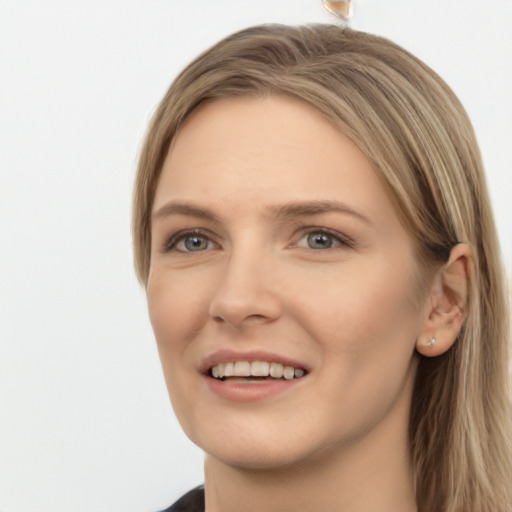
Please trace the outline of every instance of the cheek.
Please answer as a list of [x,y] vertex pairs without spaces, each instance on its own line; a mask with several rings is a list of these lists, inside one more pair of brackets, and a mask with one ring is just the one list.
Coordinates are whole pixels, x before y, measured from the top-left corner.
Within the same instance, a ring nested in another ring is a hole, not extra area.
[[414,348],[421,315],[411,299],[413,293],[406,269],[395,275],[383,271],[377,264],[361,273],[354,270],[341,273],[334,279],[316,284],[323,284],[324,293],[304,294],[310,300],[300,304],[304,321],[303,325],[310,335],[322,347],[322,364],[324,369],[321,378],[327,402],[340,404],[340,410],[352,412],[344,420],[355,429],[362,424],[370,424],[383,416],[403,390],[410,388],[414,372]]
[[159,348],[169,347],[174,348],[184,345],[192,332],[196,331],[204,320],[202,313],[207,311],[204,290],[187,281],[179,278],[179,274],[154,271],[151,276],[146,290],[149,316]]
[[[194,362],[190,348],[190,341],[199,330],[204,322],[205,304],[201,290],[193,287],[164,272],[160,273],[154,272],[151,276],[146,289],[149,315],[156,341],[165,380],[171,402],[177,416],[185,432],[189,430],[188,422],[191,399],[197,391],[198,382],[196,378]],[[192,289],[194,293],[186,293]]]
[[307,328],[316,338],[321,338],[333,351],[348,352],[355,355],[371,349],[372,353],[393,346],[407,344],[407,351],[413,346],[420,319],[419,310],[414,301],[414,288],[411,284],[412,271],[403,266],[399,272],[389,271],[396,266],[373,261],[372,264],[355,268],[346,267],[325,277],[317,276],[313,287],[303,282],[302,291],[296,290],[292,296],[305,298],[296,303],[297,307],[309,313],[301,315],[305,320]]
[[[148,283],[147,290],[148,311],[153,330],[166,383],[173,407],[179,407],[183,397],[183,383],[191,379],[189,374],[194,367],[190,345],[190,341],[199,330],[204,322],[206,308],[201,290],[181,281],[174,276],[164,272],[160,273],[154,272]],[[195,293],[188,293],[191,289]]]

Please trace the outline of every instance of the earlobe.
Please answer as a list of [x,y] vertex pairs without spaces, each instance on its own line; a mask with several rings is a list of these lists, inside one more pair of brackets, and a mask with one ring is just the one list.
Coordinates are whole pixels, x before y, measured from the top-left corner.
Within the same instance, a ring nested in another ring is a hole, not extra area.
[[448,261],[437,272],[433,280],[430,291],[429,302],[423,327],[416,343],[416,350],[424,356],[433,357],[440,355],[448,350],[454,343],[463,324],[466,314],[469,289],[469,281],[473,266],[472,250],[467,244],[457,244],[451,251]]

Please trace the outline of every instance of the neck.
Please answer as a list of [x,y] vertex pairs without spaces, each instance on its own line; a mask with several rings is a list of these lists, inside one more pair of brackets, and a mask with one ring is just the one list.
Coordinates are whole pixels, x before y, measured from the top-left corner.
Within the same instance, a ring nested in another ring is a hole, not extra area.
[[210,455],[205,459],[205,478],[206,512],[239,512],[242,507],[245,512],[271,511],[276,512],[316,512],[320,510],[327,512],[412,512],[416,511],[412,475],[407,446],[407,422],[402,419],[398,425],[397,418],[390,418],[360,440],[352,442],[348,446],[336,447],[310,458],[305,462],[292,464],[278,468],[258,469],[234,467]]

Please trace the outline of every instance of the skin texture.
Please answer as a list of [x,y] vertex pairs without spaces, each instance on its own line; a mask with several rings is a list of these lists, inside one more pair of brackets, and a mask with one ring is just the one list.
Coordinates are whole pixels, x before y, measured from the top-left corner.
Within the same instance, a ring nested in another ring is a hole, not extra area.
[[[420,273],[412,243],[371,165],[355,145],[308,106],[291,99],[272,97],[263,99],[229,99],[201,107],[185,123],[169,151],[157,189],[153,211],[151,266],[147,290],[148,307],[173,408],[186,434],[207,453],[205,469],[207,512],[239,510],[242,503],[246,512],[261,510],[339,510],[358,512],[415,511],[407,444],[408,417],[418,350],[433,356],[449,348],[464,316],[444,294],[443,273],[448,269],[454,282],[465,282],[467,258],[464,250],[428,282],[421,297],[413,284]],[[212,392],[203,373],[205,358],[222,349],[246,352],[261,350],[299,362],[309,373],[287,390],[263,399],[248,401],[232,401]],[[440,340],[431,348],[425,343],[434,335]],[[324,235],[324,247],[310,234]],[[342,203],[343,209],[332,209],[332,202]],[[448,321],[451,327],[444,332],[440,324]]]

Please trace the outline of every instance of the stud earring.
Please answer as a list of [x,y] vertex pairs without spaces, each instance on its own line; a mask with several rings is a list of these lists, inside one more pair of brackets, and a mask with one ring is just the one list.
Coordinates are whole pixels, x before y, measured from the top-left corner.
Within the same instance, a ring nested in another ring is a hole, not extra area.
[[337,1],[323,0],[323,5],[326,9],[326,10],[340,19],[345,23],[349,21],[352,15],[352,0],[343,0]]
[[431,337],[426,343],[427,346],[430,347],[434,346],[437,341],[438,340],[434,337]]

